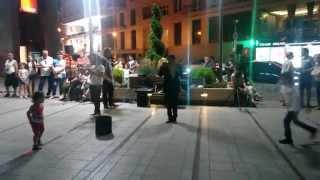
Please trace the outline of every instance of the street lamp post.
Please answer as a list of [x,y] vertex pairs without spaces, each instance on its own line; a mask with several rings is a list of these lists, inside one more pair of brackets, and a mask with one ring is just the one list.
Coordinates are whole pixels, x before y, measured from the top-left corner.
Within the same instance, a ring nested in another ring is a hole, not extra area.
[[[223,4],[222,0],[218,0],[218,26],[219,24],[218,30],[219,28],[218,33],[219,31],[218,40],[219,44],[218,48],[219,46],[218,56],[219,60],[220,68],[222,68],[223,54],[223,14],[222,7],[223,9]],[[219,72],[222,73],[222,72],[223,71]],[[222,76],[222,74],[219,75]]]
[[112,33],[113,41],[113,43],[114,55],[115,60],[117,57],[117,41],[116,36],[117,38],[117,33],[115,32]]
[[88,23],[89,29],[89,41],[90,51],[89,51],[91,55],[93,52],[93,32],[92,17],[92,0],[89,0],[88,3],[89,3],[88,6],[88,11],[89,19]]

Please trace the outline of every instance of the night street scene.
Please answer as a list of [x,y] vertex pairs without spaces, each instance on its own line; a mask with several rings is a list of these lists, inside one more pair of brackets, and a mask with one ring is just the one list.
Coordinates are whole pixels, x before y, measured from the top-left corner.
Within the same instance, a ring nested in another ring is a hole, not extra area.
[[0,180],[320,180],[320,89],[320,0],[117,0],[1,0],[0,7]]

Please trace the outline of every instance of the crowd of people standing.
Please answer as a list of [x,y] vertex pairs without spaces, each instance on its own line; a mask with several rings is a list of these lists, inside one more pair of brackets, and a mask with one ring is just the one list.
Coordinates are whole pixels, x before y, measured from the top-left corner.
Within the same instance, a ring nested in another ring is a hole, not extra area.
[[[5,97],[16,97],[25,98],[32,97],[36,91],[44,93],[46,98],[65,100],[67,99],[76,100],[90,99],[90,95],[89,90],[92,84],[99,83],[93,79],[94,74],[89,63],[93,61],[96,63],[97,59],[101,59],[100,63],[103,67],[103,96],[105,107],[108,108],[114,106],[113,100],[113,83],[112,68],[113,70],[112,58],[110,50],[106,50],[105,57],[96,54],[84,56],[76,55],[68,55],[61,51],[58,52],[54,58],[50,56],[48,50],[43,50],[40,58],[36,59],[30,54],[27,59],[27,62],[18,63],[18,61],[14,59],[13,53],[9,52],[4,65],[5,69],[5,82],[6,92]],[[48,89],[44,89],[46,85]]]

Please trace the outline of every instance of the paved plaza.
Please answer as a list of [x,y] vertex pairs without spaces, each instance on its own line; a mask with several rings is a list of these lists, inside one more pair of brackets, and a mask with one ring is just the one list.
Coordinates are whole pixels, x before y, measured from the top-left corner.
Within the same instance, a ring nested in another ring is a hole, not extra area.
[[[31,104],[30,100],[7,98],[0,98],[0,179],[7,180],[13,179],[18,180],[44,179],[51,180],[85,179],[100,180],[196,180],[280,180],[285,179],[292,180],[301,179],[320,180],[320,143],[309,141],[308,134],[297,128],[293,128],[296,147],[291,147],[277,144],[277,140],[283,136],[282,119],[286,109],[275,107],[265,107],[239,110],[238,108],[194,106],[181,108],[179,112],[178,124],[166,124],[166,110],[160,107],[144,108],[137,108],[135,104],[122,104],[116,109],[104,112],[113,116],[113,136],[99,138],[95,137],[95,126],[94,121],[89,115],[94,108],[90,103],[62,102],[55,100],[46,100],[45,105],[45,131],[43,139],[45,145],[41,151],[32,153],[32,133],[26,118],[27,107]],[[310,111],[302,112],[301,117],[309,123],[317,124],[320,111]]]

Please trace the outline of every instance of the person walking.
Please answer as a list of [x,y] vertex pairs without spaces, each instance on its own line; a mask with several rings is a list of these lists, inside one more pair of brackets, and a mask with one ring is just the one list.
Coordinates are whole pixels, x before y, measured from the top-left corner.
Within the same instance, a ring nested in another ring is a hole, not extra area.
[[52,88],[53,98],[57,98],[60,97],[56,95],[57,88],[59,85],[59,94],[62,99],[63,89],[63,84],[66,78],[66,62],[63,58],[63,54],[62,52],[58,52],[57,55],[57,59],[54,60],[53,65],[53,74],[54,76]]
[[113,100],[114,91],[114,87],[113,82],[114,81],[113,76],[112,59],[112,55],[110,49],[105,49],[104,52],[104,64],[105,70],[103,84],[103,99],[104,109],[113,108],[115,107]]
[[305,102],[304,95],[306,90],[307,100],[306,107],[310,108],[311,106],[310,102],[311,100],[312,79],[311,72],[313,68],[314,64],[312,59],[313,58],[309,56],[309,50],[306,48],[302,48],[302,66],[300,70],[300,90],[301,106],[304,107],[305,107]]
[[13,88],[13,93],[12,97],[17,97],[17,88],[19,84],[18,73],[18,64],[16,60],[15,61],[14,56],[12,52],[9,52],[8,54],[8,58],[5,62],[5,83],[6,93],[5,97],[10,97],[10,92],[9,90],[11,85]]
[[42,53],[42,55],[39,66],[40,70],[40,80],[39,84],[38,91],[43,92],[43,89],[46,81],[47,81],[48,87],[48,88],[46,96],[49,97],[52,91],[53,78],[52,76],[53,62],[53,58],[48,55],[48,51],[47,50],[43,50]]
[[316,86],[316,90],[317,98],[318,108],[316,109],[320,110],[320,54],[318,54],[314,57],[315,65],[311,73],[314,78]]
[[105,68],[103,65],[103,60],[104,58],[96,54],[90,54],[89,57],[90,63],[90,67],[87,69],[89,72],[90,73],[88,81],[89,85],[91,100],[94,105],[94,111],[93,115],[99,115],[101,114],[100,107],[100,99],[101,93],[104,77]]
[[43,113],[44,107],[43,105],[44,101],[44,94],[41,92],[35,92],[32,98],[33,104],[32,104],[27,112],[27,117],[31,126],[34,135],[33,138],[33,150],[35,151],[40,150],[42,145],[41,140],[44,130],[44,117]]
[[[317,129],[316,128],[306,124],[303,122],[299,120],[298,116],[300,109],[301,105],[298,90],[299,92],[299,88],[294,85],[293,74],[293,65],[291,59],[293,58],[288,58],[288,60],[283,64],[282,73],[282,94],[287,104],[287,108],[288,110],[286,116],[285,115],[284,122],[285,138],[279,141],[280,144],[293,144],[293,142],[290,124],[293,120],[293,123],[307,131],[310,132],[310,138],[313,139],[315,138],[317,133]],[[290,57],[293,56],[291,52],[286,55]]]
[[163,64],[160,68],[159,72],[159,76],[164,78],[163,88],[165,96],[164,97],[165,103],[167,110],[168,119],[167,123],[175,123],[177,122],[178,112],[178,106],[180,87],[180,79],[182,75],[182,71],[181,67],[176,64],[176,59],[174,55],[170,55],[166,58],[168,59],[168,63],[163,63]]

